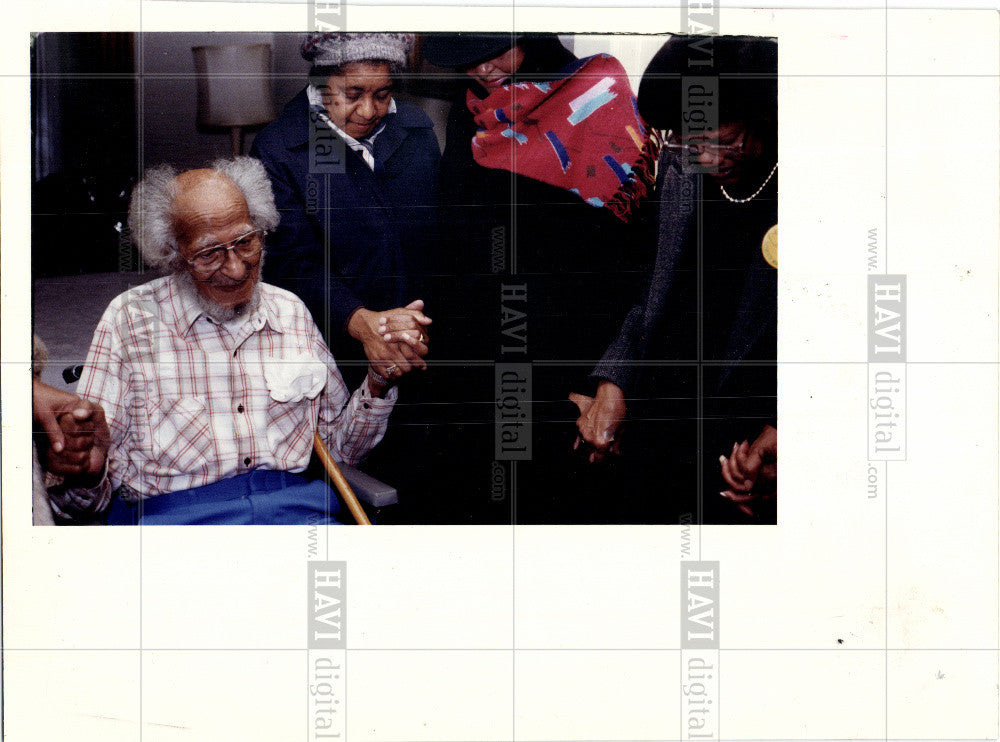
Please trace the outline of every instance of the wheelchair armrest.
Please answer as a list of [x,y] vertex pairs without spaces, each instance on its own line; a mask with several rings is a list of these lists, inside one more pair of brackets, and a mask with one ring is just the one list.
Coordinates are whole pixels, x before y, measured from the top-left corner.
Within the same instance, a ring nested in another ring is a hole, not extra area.
[[398,494],[395,488],[345,463],[339,463],[338,465],[346,479],[360,501],[374,508],[381,508],[398,503]]

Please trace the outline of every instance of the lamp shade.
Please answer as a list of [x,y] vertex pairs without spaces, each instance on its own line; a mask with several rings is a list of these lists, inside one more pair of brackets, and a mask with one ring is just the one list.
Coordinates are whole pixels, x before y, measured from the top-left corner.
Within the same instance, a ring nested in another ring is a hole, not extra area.
[[267,123],[275,118],[271,79],[271,47],[267,44],[248,45],[202,46],[192,48],[197,79],[197,120],[199,125],[231,127],[250,126]]

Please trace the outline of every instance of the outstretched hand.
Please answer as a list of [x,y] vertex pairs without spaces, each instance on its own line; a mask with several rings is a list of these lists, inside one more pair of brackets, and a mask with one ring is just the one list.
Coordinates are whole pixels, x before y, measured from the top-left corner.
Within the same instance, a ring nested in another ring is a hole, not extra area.
[[61,391],[35,380],[33,386],[33,416],[47,436],[48,445],[38,445],[43,465],[53,473],[71,477],[95,478],[102,473],[110,444],[110,436],[103,409],[97,404],[73,394]]
[[574,450],[578,449],[582,443],[592,448],[587,459],[592,463],[601,463],[608,455],[620,455],[620,435],[623,421],[627,410],[623,392],[617,385],[604,380],[598,387],[595,398],[571,392],[568,398],[578,406],[580,413],[577,424],[578,435],[574,444]]

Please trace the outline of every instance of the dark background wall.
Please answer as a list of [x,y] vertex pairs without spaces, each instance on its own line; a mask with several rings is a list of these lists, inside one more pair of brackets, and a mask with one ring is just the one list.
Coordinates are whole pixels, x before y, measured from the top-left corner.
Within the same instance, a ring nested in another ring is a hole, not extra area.
[[[193,46],[266,43],[272,48],[272,95],[276,113],[305,85],[308,66],[297,51],[303,35],[296,33],[205,32],[201,33],[49,33],[36,35],[32,41],[33,153],[33,273],[36,277],[138,269],[138,256],[122,235],[130,189],[145,169],[165,162],[182,169],[205,165],[213,159],[232,154],[229,130],[197,126],[197,98]],[[442,145],[447,102],[408,95],[401,89],[400,95],[416,101],[434,118]],[[244,131],[244,151],[248,151],[260,126]]]

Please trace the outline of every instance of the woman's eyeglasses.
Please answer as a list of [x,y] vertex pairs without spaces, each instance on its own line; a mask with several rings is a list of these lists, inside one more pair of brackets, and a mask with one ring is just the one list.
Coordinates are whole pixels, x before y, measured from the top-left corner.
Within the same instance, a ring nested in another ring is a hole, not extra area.
[[214,272],[224,265],[229,251],[234,251],[239,258],[246,261],[251,261],[261,253],[263,246],[264,230],[255,229],[231,241],[201,250],[190,259],[185,258],[186,262],[199,272],[204,273]]
[[739,142],[732,144],[723,144],[706,140],[692,140],[682,141],[675,135],[671,135],[664,144],[663,148],[677,154],[684,154],[696,157],[705,152],[715,159],[723,157],[738,158],[743,155],[745,136],[741,135]]

